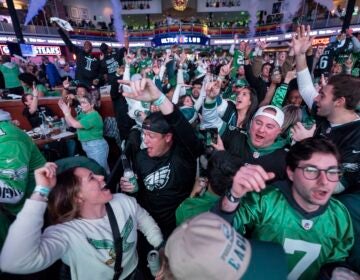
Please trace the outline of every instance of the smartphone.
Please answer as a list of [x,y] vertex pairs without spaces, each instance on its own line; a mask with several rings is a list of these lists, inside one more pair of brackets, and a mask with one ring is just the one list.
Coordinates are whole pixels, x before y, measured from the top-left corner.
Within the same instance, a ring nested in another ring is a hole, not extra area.
[[212,143],[217,144],[218,133],[218,129],[216,128],[208,128],[204,130],[205,136],[205,140],[206,146],[211,146]]

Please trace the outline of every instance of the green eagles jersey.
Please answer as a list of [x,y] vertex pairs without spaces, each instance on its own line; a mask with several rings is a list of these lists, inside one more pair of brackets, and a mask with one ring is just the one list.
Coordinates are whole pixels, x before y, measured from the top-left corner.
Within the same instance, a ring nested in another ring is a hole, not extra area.
[[231,73],[231,77],[233,78],[235,77],[237,72],[240,65],[244,65],[244,52],[241,51],[237,49],[236,48],[234,52],[233,65],[233,69]]
[[83,128],[81,128],[77,129],[77,132],[79,141],[88,141],[102,139],[103,137],[103,123],[102,119],[100,115],[97,111],[93,111],[86,113],[80,112],[77,118],[78,122],[79,121]]
[[337,261],[344,261],[353,245],[354,237],[352,225],[349,214],[344,205],[336,199],[330,199],[329,204],[321,208],[315,213],[306,213],[300,208],[292,198],[290,186],[283,186],[282,190],[271,187],[259,193],[250,193],[243,199],[240,207],[234,219],[234,227],[243,235],[247,229],[251,234],[251,237],[258,240],[276,242],[274,243],[282,244],[287,255],[289,275],[288,273],[288,279],[316,279],[320,269],[324,264]]
[[186,220],[191,218],[199,214],[210,210],[215,204],[219,199],[219,196],[210,192],[206,191],[203,196],[199,197],[190,198],[192,197],[190,197],[186,199],[180,204],[176,210],[176,224],[178,225],[185,221]]
[[4,240],[10,222],[6,222],[6,216],[15,216],[21,209],[26,198],[30,196],[35,186],[34,174],[34,170],[44,165],[46,161],[37,147],[29,136],[21,130],[15,126],[9,121],[0,121],[0,216],[1,224],[0,235],[0,240]]

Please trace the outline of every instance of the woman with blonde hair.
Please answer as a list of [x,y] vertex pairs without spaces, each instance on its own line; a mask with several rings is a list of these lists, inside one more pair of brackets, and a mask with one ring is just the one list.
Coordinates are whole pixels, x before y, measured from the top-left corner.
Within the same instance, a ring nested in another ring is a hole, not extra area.
[[70,106],[66,104],[63,99],[60,99],[58,104],[63,113],[64,113],[65,119],[68,125],[77,129],[78,138],[81,143],[83,149],[88,157],[93,159],[101,165],[109,175],[110,171],[107,160],[109,150],[109,146],[103,136],[103,121],[101,116],[94,108],[97,101],[96,96],[86,92],[83,96],[78,98],[81,107],[81,111],[75,119],[71,114]]

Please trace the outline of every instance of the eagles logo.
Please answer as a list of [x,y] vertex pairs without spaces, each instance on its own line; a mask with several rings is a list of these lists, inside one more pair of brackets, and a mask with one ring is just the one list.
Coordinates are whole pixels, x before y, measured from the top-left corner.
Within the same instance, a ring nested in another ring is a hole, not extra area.
[[155,189],[162,189],[167,183],[169,179],[170,175],[170,163],[166,166],[162,167],[154,172],[146,176],[144,180],[144,184],[149,191],[153,191]]

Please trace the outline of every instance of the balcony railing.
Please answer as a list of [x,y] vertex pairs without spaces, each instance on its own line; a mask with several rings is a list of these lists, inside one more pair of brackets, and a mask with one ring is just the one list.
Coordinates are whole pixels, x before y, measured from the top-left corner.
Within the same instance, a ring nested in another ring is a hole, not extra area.
[[[156,35],[176,33],[201,33],[209,35],[212,38],[230,38],[237,34],[241,37],[246,37],[248,32],[248,27],[210,27],[200,24],[174,24],[169,26],[163,26],[152,29],[133,30],[129,30],[130,40],[148,40]],[[115,37],[114,31],[110,31],[95,29],[75,28],[73,32],[70,32],[70,36],[73,38],[88,40],[108,40],[106,41],[116,40]],[[24,35],[58,37],[57,27],[47,26],[27,25],[29,26],[21,26]],[[306,20],[306,19],[301,20],[301,24],[309,24],[312,29],[318,29],[330,27],[342,26],[342,21],[341,19],[328,16],[327,18],[318,18]],[[282,33],[281,24],[274,23],[265,25],[257,26],[255,36],[260,36],[273,35]],[[14,35],[13,25],[8,23],[0,22],[0,35]],[[360,14],[356,16],[353,16],[351,24],[360,24]],[[294,23],[285,24],[287,31],[292,31],[294,27]]]

